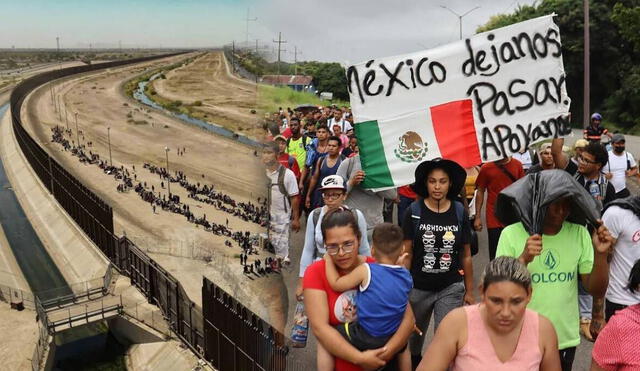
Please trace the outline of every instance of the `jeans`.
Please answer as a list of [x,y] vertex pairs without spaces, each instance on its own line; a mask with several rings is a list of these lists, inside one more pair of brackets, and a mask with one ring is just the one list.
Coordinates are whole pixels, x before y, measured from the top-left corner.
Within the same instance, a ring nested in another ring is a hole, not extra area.
[[397,207],[397,215],[398,225],[402,227],[402,223],[403,223],[406,210],[408,209],[410,205],[414,200],[414,199],[406,197],[402,195],[399,195],[400,202],[399,203]]
[[384,199],[383,206],[383,218],[384,222],[388,223],[392,223],[393,222],[393,218],[394,200]]
[[578,280],[578,300],[580,316],[581,319],[587,319],[592,320],[592,314],[593,298],[586,290],[582,284],[582,280]]
[[412,356],[420,356],[422,351],[432,312],[434,316],[434,332],[444,317],[452,310],[458,307],[462,306],[465,289],[463,281],[452,284],[439,291],[427,291],[416,289],[412,289],[410,293],[409,300],[415,316],[417,326],[423,334],[422,337],[415,333],[412,334],[409,340],[410,351]]
[[498,228],[489,228],[487,229],[488,237],[489,253],[489,257],[490,261],[494,260],[496,256],[497,247],[501,233],[503,229],[504,228],[500,227]]
[[576,347],[569,347],[571,348],[567,348],[559,350],[560,356],[561,367],[562,371],[571,371],[572,369],[572,365],[574,361],[576,349]]

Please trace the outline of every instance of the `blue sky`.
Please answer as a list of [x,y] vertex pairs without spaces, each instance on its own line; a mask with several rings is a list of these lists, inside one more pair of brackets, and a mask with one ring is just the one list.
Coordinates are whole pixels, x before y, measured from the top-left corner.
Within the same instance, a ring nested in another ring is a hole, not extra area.
[[68,0],[28,0],[18,1],[0,0],[0,48],[12,47],[56,47],[56,36],[60,37],[61,46],[71,48],[94,46],[117,46],[120,39],[124,47],[153,47],[160,46],[203,47],[220,45],[233,39],[236,34],[244,33],[246,12],[250,1],[213,0]]
[[251,18],[258,17],[257,21],[249,22],[249,43],[253,48],[257,39],[262,52],[270,58],[275,58],[274,39],[282,32],[286,50],[281,56],[284,61],[294,61],[294,46],[299,50],[298,60],[313,60],[345,62],[357,62],[368,59],[417,51],[458,40],[458,18],[440,6],[444,5],[461,14],[475,7],[481,6],[463,18],[463,35],[469,36],[492,15],[511,11],[521,4],[531,4],[533,0],[273,0],[24,0],[0,0],[0,48],[9,48],[14,45],[18,48],[55,48],[58,35],[62,48],[117,47],[119,39],[124,47],[187,47],[192,48],[221,46],[234,40],[240,45],[246,43],[246,15],[249,8]]

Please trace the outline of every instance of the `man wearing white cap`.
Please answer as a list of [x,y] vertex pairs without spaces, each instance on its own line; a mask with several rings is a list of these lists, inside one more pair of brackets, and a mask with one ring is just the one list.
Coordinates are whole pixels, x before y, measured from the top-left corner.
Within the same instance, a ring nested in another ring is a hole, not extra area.
[[614,187],[616,192],[615,199],[629,197],[630,193],[626,186],[626,177],[633,176],[638,173],[638,167],[632,154],[631,154],[625,150],[625,137],[621,134],[614,134],[612,140],[612,150],[608,151],[609,160],[603,171],[605,171],[605,176]]

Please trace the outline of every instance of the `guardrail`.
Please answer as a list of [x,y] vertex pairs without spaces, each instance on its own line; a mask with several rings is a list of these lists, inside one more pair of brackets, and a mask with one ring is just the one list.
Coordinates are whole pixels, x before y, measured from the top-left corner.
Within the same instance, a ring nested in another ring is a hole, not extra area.
[[[92,65],[73,67],[44,73],[27,79],[15,88],[11,96],[11,110],[14,133],[24,155],[44,185],[69,215],[121,273],[129,277],[132,285],[136,286],[150,302],[158,306],[170,328],[195,354],[209,362],[222,371],[233,370],[302,370],[307,367],[287,358],[288,349],[284,342],[284,336],[259,317],[249,312],[246,308],[206,278],[202,288],[214,298],[215,305],[210,308],[207,302],[211,296],[203,297],[206,308],[205,313],[190,299],[178,281],[126,237],[117,237],[113,231],[113,215],[112,208],[62,167],[33,139],[23,127],[20,115],[22,104],[27,95],[40,86],[66,76],[147,61],[176,55],[172,54]],[[219,315],[226,319],[225,323],[219,322]],[[40,318],[48,322],[45,312]]]
[[0,285],[0,300],[4,301],[14,306],[21,304],[24,308],[32,309],[33,311],[36,307],[34,295],[30,292],[19,289],[14,288],[4,285]]

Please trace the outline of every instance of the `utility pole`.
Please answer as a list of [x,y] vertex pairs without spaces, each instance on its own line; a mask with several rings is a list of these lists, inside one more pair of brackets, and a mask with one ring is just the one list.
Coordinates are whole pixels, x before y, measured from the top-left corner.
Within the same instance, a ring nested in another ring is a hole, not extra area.
[[168,153],[170,149],[166,146],[165,145],[166,161],[166,172],[168,176],[167,183],[169,197],[171,197],[170,184],[169,162],[168,157]]
[[67,131],[69,131],[68,114],[68,110],[67,112],[66,107],[63,103],[63,107],[65,108],[65,119]]
[[60,50],[59,37],[56,37],[57,49],[57,56],[59,65],[59,69],[61,69],[61,59]]
[[76,134],[77,144],[78,148],[80,147],[79,136],[78,122],[77,118],[78,116],[78,112],[75,112],[75,116]]
[[459,37],[461,41],[462,39],[462,18],[464,17],[473,11],[481,7],[477,6],[469,10],[463,14],[461,15],[446,6],[440,5],[440,7],[449,11],[458,17],[459,21]]
[[257,38],[255,41],[255,53],[257,57],[258,54],[258,44],[259,40]]
[[57,102],[58,110],[59,120],[62,121],[62,114],[60,100],[60,95],[58,95],[56,100]]
[[583,90],[583,125],[586,129],[590,123],[590,38],[589,7],[589,0],[583,0],[584,14],[584,61]]
[[280,75],[281,59],[281,52],[287,50],[281,48],[281,45],[287,43],[287,41],[282,40],[281,33],[282,32],[279,32],[279,36],[277,41],[275,40],[273,40],[273,42],[278,44],[278,52],[277,57],[278,55],[277,64],[277,69],[278,75]]
[[236,70],[235,65],[235,41],[232,41],[232,74],[235,73]]
[[248,50],[249,46],[249,22],[252,21],[257,21],[257,17],[253,18],[250,18],[249,15],[249,8],[247,8],[246,24],[246,41],[245,45]]
[[294,75],[297,75],[297,56],[298,54],[302,54],[302,52],[298,52],[297,50],[297,46],[294,46]]
[[52,104],[54,107],[55,110],[55,104],[54,91],[53,82],[51,82],[50,85],[50,92],[51,96]]
[[113,167],[112,160],[112,155],[110,139],[110,127],[108,127],[108,144],[109,152],[110,166]]

